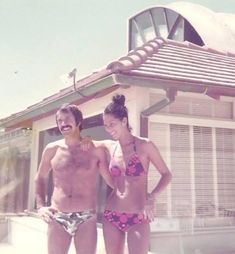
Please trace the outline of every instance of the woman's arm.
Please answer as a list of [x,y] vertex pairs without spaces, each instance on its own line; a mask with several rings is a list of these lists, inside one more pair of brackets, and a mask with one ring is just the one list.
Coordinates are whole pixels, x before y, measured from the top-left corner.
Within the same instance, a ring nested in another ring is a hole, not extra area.
[[155,144],[151,141],[147,141],[145,144],[145,150],[147,153],[148,158],[151,163],[155,166],[156,170],[160,173],[161,177],[159,181],[152,191],[149,196],[149,198],[153,198],[155,199],[167,186],[170,182],[172,178],[172,175],[170,171],[162,157],[158,149]]

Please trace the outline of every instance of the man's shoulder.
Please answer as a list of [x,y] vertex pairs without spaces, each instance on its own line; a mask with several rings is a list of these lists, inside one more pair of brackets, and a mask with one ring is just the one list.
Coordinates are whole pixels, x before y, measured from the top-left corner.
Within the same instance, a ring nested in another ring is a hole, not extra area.
[[59,147],[63,147],[64,145],[64,140],[56,140],[58,141],[51,142],[46,145],[45,150],[50,150],[57,149]]
[[51,142],[46,145],[43,151],[43,155],[42,155],[44,159],[50,160],[56,153],[57,149],[63,144],[59,141],[54,141],[56,142]]

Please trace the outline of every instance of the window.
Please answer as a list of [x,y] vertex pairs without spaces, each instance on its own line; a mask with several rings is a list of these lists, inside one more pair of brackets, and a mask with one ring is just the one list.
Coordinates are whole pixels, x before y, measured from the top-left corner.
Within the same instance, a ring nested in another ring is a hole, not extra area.
[[142,33],[143,34],[144,42],[146,42],[150,40],[155,38],[156,36],[152,22],[150,13],[148,12],[143,13],[143,14],[136,17],[135,20],[138,25],[139,29]]
[[191,148],[190,143],[189,126],[170,124],[170,140],[171,162],[171,168],[174,167],[173,171],[174,176],[172,180],[171,188],[172,208],[172,213],[173,217],[190,216],[192,215],[193,206],[192,203],[192,172],[190,169]]
[[198,45],[203,46],[204,44],[200,36],[191,24],[178,13],[170,9],[161,7],[156,7],[142,12],[129,20],[129,51],[138,47],[142,45],[148,41],[157,37],[161,37],[171,39],[178,41],[188,41]]
[[169,9],[165,9],[166,16],[167,18],[167,22],[169,30],[170,31],[173,27],[176,21],[179,16],[180,15],[175,12]]
[[213,162],[213,155],[212,132],[212,128],[206,127],[193,126],[193,141],[194,163],[195,187],[195,200],[196,216],[212,216],[215,214],[211,205],[215,203],[214,194],[215,196],[215,190],[213,184],[214,179],[213,178],[213,171],[214,167]]
[[154,22],[155,28],[156,26],[157,35],[163,37],[163,38],[167,38],[168,32],[169,32],[167,24],[166,17],[164,10],[165,9],[158,8],[156,8],[152,10],[152,14]]
[[235,130],[219,128],[216,128],[215,132],[216,134],[216,152],[217,174],[217,179],[218,197],[219,211],[218,211],[222,216],[225,211],[224,209],[230,210],[235,208],[235,166]]
[[[160,196],[156,208],[158,217],[166,217],[170,214],[174,217],[196,217],[200,218],[221,216],[222,217],[227,216],[229,211],[234,210],[235,204],[235,130],[226,128],[222,128],[175,124],[154,123],[152,121],[149,126],[149,138],[155,142],[173,174],[173,178],[170,187],[170,192]],[[152,169],[149,182],[151,188],[155,185],[159,178],[158,174]]]
[[130,28],[131,32],[130,36],[131,36],[130,40],[129,40],[131,44],[130,47],[130,49],[134,49],[140,46],[144,43],[143,39],[140,34],[137,27],[135,20],[132,20],[130,24]]
[[31,129],[19,129],[10,132],[1,134],[0,137],[0,187],[1,190],[0,195],[0,213],[14,213],[23,212],[27,207],[29,187],[30,163]]

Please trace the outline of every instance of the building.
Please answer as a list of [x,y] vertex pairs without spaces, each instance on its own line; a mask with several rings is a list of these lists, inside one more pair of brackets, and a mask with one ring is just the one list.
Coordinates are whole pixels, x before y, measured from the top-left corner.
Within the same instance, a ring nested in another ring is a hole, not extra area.
[[[102,112],[112,95],[118,92],[126,96],[130,120],[134,133],[148,137],[156,143],[173,174],[173,180],[168,190],[159,197],[156,209],[157,220],[152,225],[152,232],[150,250],[157,253],[231,253],[235,248],[233,241],[235,230],[235,77],[235,29],[234,25],[235,15],[215,13],[201,6],[182,2],[177,2],[172,4],[150,8],[130,18],[129,23],[129,53],[119,59],[108,64],[106,68],[77,81],[73,86],[68,87],[20,112],[1,120],[1,125],[7,131],[1,136],[10,135],[14,148],[17,142],[14,134],[20,132],[31,144],[30,163],[29,194],[27,208],[32,211],[34,207],[33,179],[36,172],[42,151],[46,144],[61,137],[56,128],[54,113],[62,103],[69,102],[78,104],[86,118],[83,135],[90,135],[97,139],[109,138],[102,125]],[[106,189],[104,183],[100,181],[100,212],[106,196]],[[149,189],[159,179],[155,170],[150,168]],[[7,146],[2,145],[1,153]],[[2,137],[1,145],[5,141]]]

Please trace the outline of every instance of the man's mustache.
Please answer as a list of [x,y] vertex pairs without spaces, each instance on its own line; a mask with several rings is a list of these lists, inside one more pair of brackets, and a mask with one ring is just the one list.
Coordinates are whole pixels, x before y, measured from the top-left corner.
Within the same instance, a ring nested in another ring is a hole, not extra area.
[[67,128],[72,128],[72,126],[70,125],[64,125],[66,126],[61,126],[61,129],[62,131]]

